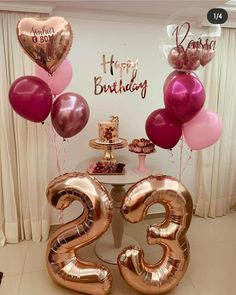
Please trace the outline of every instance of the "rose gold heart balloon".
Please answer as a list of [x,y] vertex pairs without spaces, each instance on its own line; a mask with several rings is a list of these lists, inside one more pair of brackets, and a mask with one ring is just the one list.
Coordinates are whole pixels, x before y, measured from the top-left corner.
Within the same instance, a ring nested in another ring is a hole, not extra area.
[[184,70],[193,71],[197,69],[200,65],[200,59],[203,54],[203,49],[201,48],[187,48],[185,51],[185,62],[183,68]]
[[62,17],[51,17],[46,19],[28,18],[24,18],[20,20],[17,26],[17,33],[18,39],[21,45],[30,58],[49,73],[52,74],[63,61],[67,55],[71,47],[72,43],[73,36],[70,24]]
[[203,54],[200,60],[201,65],[204,66],[210,62],[213,58],[215,54],[215,50],[209,47],[205,46],[204,45]]
[[185,61],[185,51],[182,45],[179,45],[179,46],[172,48],[169,53],[168,57],[168,61],[171,66],[176,69],[182,69],[183,66]]

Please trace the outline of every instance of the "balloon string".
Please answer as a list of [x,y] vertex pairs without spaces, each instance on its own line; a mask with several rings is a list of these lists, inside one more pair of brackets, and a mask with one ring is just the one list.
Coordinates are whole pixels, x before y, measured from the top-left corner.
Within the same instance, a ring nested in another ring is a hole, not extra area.
[[[46,125],[45,131],[47,135],[49,141],[53,146],[55,151],[56,157],[56,163],[57,171],[58,175],[61,175],[62,172],[60,160],[60,153],[61,149],[58,148],[56,141],[56,133],[52,126],[52,125],[47,122]],[[63,225],[64,223],[64,214],[63,210],[60,210],[59,212],[58,221],[60,225]],[[65,149],[67,148],[64,148],[64,152],[65,154]]]
[[182,169],[183,163],[183,150],[184,146],[183,135],[180,140],[181,141],[180,144],[180,155],[179,170],[179,181],[183,180],[182,179],[182,175],[183,169],[182,171],[183,167]]
[[47,135],[49,141],[53,146],[56,154],[56,158],[57,172],[60,176],[61,173],[61,169],[59,159],[59,153],[56,143],[56,134],[54,130],[51,125],[47,122],[46,121],[46,126],[45,131]]
[[192,151],[191,149],[189,153],[188,151],[188,159],[187,159],[183,168],[182,173],[186,170],[187,166],[192,159]]
[[64,147],[62,155],[62,162],[64,166],[64,168],[67,162],[68,156],[67,158],[68,151],[69,153],[68,145],[69,141],[68,143],[68,139],[64,139],[63,142]]
[[176,169],[177,170],[178,170],[178,166],[175,160],[174,159],[174,155],[172,150],[171,149],[169,150],[168,151],[170,155],[169,159],[172,164],[174,164],[174,165]]

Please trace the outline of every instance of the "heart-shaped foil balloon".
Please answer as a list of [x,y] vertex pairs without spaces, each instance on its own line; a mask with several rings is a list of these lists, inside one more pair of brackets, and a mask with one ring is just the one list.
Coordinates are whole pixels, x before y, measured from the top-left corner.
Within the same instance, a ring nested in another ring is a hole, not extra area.
[[201,48],[187,48],[185,51],[185,60],[183,68],[184,70],[193,71],[197,69],[200,65],[200,59],[203,54],[203,49]]
[[182,69],[183,66],[185,61],[185,51],[182,45],[179,45],[179,46],[172,48],[170,52],[169,51],[168,60],[169,64],[175,69]]
[[201,65],[204,66],[210,62],[213,58],[215,54],[215,50],[209,47],[205,46],[204,45],[203,54],[200,60]]
[[18,39],[21,45],[30,58],[49,73],[52,74],[63,61],[67,55],[71,47],[72,43],[73,36],[70,24],[62,17],[51,17],[46,19],[28,18],[24,18],[20,20],[17,26],[17,33]]

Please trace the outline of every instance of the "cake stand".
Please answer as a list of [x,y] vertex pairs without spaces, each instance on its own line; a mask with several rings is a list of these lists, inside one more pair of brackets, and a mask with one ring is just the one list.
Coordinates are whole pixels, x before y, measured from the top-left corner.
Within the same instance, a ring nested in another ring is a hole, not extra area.
[[100,143],[98,139],[97,138],[95,139],[91,139],[89,142],[89,146],[95,149],[102,150],[104,150],[104,154],[103,157],[101,161],[104,162],[109,162],[116,163],[116,159],[115,159],[113,154],[113,150],[118,149],[120,149],[126,147],[128,144],[127,140],[123,138],[119,138],[119,140],[115,143]]

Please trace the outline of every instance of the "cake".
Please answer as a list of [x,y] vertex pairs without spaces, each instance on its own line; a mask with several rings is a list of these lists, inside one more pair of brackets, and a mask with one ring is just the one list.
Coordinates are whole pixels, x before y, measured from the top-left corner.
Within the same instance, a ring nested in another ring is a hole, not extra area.
[[112,116],[110,120],[111,121],[103,121],[98,123],[99,135],[99,141],[105,143],[114,143],[118,141],[119,137],[119,118],[114,116]]
[[129,146],[129,151],[136,153],[142,153],[147,154],[151,153],[155,151],[155,146],[151,141],[147,139],[142,138],[140,139],[134,139],[131,144],[130,142]]

